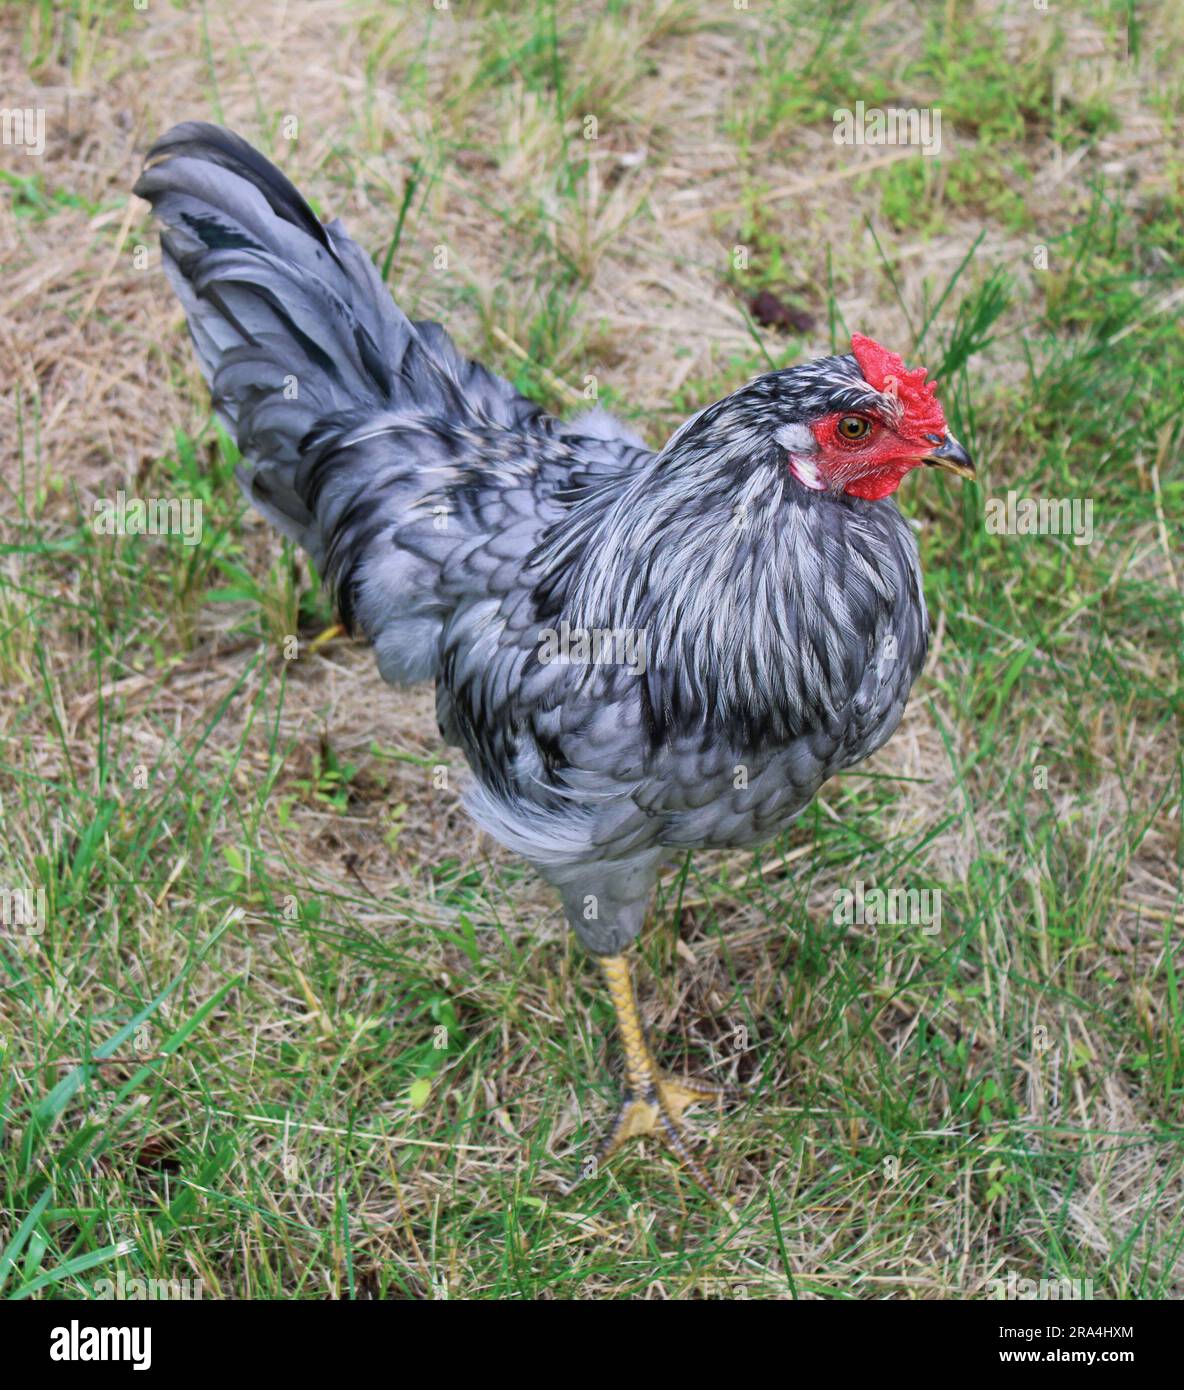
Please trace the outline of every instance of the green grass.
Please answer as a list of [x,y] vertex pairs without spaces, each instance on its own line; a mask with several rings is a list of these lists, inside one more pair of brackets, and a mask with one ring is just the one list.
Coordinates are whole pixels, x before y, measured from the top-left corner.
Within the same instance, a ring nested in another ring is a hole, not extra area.
[[[704,1116],[705,1162],[738,1205],[736,1226],[651,1147],[578,1181],[619,1094],[610,1004],[548,893],[516,859],[477,845],[458,808],[459,754],[439,744],[427,696],[386,693],[363,649],[309,644],[332,619],[307,562],[251,524],[183,341],[137,325],[168,292],[120,270],[118,299],[82,310],[114,247],[127,169],[81,187],[65,158],[4,181],[25,238],[10,248],[18,267],[42,264],[51,245],[92,249],[59,305],[94,362],[143,361],[133,397],[156,431],[140,454],[120,429],[62,431],[51,371],[10,385],[14,463],[0,474],[0,677],[12,696],[0,722],[0,886],[44,892],[44,929],[0,934],[0,1292],[9,1297],[87,1296],[101,1277],[200,1278],[206,1297],[978,1297],[999,1274],[1089,1280],[1098,1298],[1180,1298],[1184,1259],[1181,762],[1181,217],[1179,166],[1158,147],[1148,188],[1107,172],[1104,139],[1139,115],[1179,118],[1170,15],[1150,7],[1138,28],[1139,105],[1120,81],[1053,110],[1052,74],[1065,59],[1049,37],[1017,64],[996,31],[958,4],[931,11],[904,45],[897,10],[783,4],[766,21],[713,6],[543,3],[415,19],[376,3],[344,9],[333,38],[354,38],[366,96],[326,117],[305,109],[296,147],[275,136],[284,110],[246,20],[215,7],[187,30],[208,117],[222,112],[285,162],[325,211],[342,209],[410,312],[444,318],[463,344],[553,409],[590,374],[652,440],[751,375],[894,322],[904,351],[940,371],[950,424],[980,461],[979,488],[915,476],[900,499],[918,525],[937,657],[886,753],[833,782],[791,832],[754,855],[693,855],[664,881],[639,953],[641,994],[665,1062],[749,1087],[724,1117]],[[769,195],[812,169],[802,134],[829,138],[834,106],[896,101],[936,93],[963,140],[948,159],[904,162],[798,201]],[[76,3],[3,12],[26,71],[39,80],[108,78],[131,105],[143,54],[123,6]],[[116,488],[203,500],[202,543],[93,533],[91,498]],[[989,534],[983,504],[1007,493],[1092,500],[1095,541]],[[833,895],[856,881],[941,890],[942,929],[836,922]],[[654,216],[668,190],[604,158],[640,148],[681,189],[697,149],[727,187],[690,236]],[[816,331],[786,338],[744,321],[743,304],[765,287],[815,315]],[[748,75],[704,116],[720,44]],[[664,69],[701,42],[685,79],[707,70],[688,115]],[[1049,139],[1082,158],[1062,184],[1045,182]],[[703,347],[698,308],[728,315],[729,338]],[[579,132],[589,110],[601,120],[594,150]],[[734,245],[750,247],[750,269],[729,269]]]

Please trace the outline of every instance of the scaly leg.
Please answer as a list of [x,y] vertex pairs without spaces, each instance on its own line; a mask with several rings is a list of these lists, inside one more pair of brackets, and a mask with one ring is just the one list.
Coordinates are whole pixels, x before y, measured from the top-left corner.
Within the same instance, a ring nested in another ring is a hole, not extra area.
[[614,1123],[596,1155],[598,1164],[610,1157],[631,1137],[655,1133],[688,1169],[698,1185],[728,1208],[692,1151],[681,1117],[685,1108],[698,1101],[715,1101],[730,1094],[729,1087],[669,1076],[660,1069],[651,1053],[640,1018],[628,960],[623,955],[599,957],[613,1003],[626,1060],[626,1093]]
[[339,623],[334,623],[319,634],[309,645],[308,651],[310,655],[338,637],[346,635],[346,628]]

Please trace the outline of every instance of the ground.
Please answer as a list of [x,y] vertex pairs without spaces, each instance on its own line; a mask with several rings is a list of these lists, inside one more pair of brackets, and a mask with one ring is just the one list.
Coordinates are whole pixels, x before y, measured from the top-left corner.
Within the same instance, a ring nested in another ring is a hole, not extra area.
[[[9,120],[0,159],[0,680],[0,1287],[9,1295],[87,1294],[100,1279],[157,1278],[209,1297],[982,1298],[1024,1279],[1070,1280],[1100,1298],[1179,1298],[1184,1290],[1181,943],[1181,400],[1183,11],[1170,5],[836,4],[716,0],[238,4],[45,0],[0,7],[0,86]],[[465,769],[436,733],[430,690],[390,691],[360,643],[313,640],[333,619],[306,564],[243,507],[142,203],[128,194],[148,144],[177,119],[222,120],[262,147],[374,256],[399,301],[559,412],[606,403],[657,446],[686,415],[764,369],[838,349],[859,329],[940,373],[950,424],[978,458],[977,488],[921,470],[900,497],[918,527],[935,639],[901,730],[873,761],[830,784],[795,829],[757,854],[693,855],[665,879],[640,955],[643,1008],[664,1064],[750,1088],[729,1113],[699,1112],[703,1161],[736,1203],[735,1225],[658,1151],[636,1147],[580,1180],[620,1092],[608,999],[543,884],[469,824],[457,804]],[[98,530],[95,509],[124,496],[203,501],[201,542]],[[838,111],[940,110],[940,147],[835,143]],[[1028,534],[1006,523],[1008,496],[1078,503],[1078,534]],[[939,893],[901,915],[878,921],[876,889]],[[44,144],[18,133],[10,113],[44,111]]]

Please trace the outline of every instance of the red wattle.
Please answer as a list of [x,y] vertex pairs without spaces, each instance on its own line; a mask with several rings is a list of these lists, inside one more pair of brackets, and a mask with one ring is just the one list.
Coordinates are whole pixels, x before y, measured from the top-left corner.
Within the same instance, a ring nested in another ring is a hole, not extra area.
[[883,469],[847,484],[844,488],[846,494],[866,500],[879,500],[895,491],[912,465],[906,462],[898,468]]

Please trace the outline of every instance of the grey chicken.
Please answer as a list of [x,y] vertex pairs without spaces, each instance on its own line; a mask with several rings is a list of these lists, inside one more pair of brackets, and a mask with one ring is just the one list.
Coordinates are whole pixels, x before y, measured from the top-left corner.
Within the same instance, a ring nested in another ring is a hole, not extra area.
[[894,732],[927,650],[927,621],[915,542],[891,495],[910,468],[927,463],[973,478],[969,455],[949,434],[931,382],[870,339],[855,335],[851,352],[764,375],[691,417],[657,453],[600,409],[563,423],[459,352],[437,323],[409,321],[394,304],[373,265],[335,221],[323,226],[288,179],[242,139],[212,124],[182,123],[154,144],[136,188],[161,221],[164,268],[182,304],[215,408],[242,450],[241,485],[255,508],[306,550],[333,589],[343,623],[372,643],[382,677],[396,685],[434,679],[441,734],[464,753],[474,776],[465,803],[479,826],[530,862],[558,891],[572,929],[605,970],[627,1057],[625,1100],[600,1155],[637,1133],[657,1133],[709,1192],[712,1184],[689,1146],[681,1112],[719,1088],[666,1075],[655,1062],[640,1022],[625,951],[640,931],[661,865],[693,847],[754,846],[785,829],[831,775],[868,757]]

